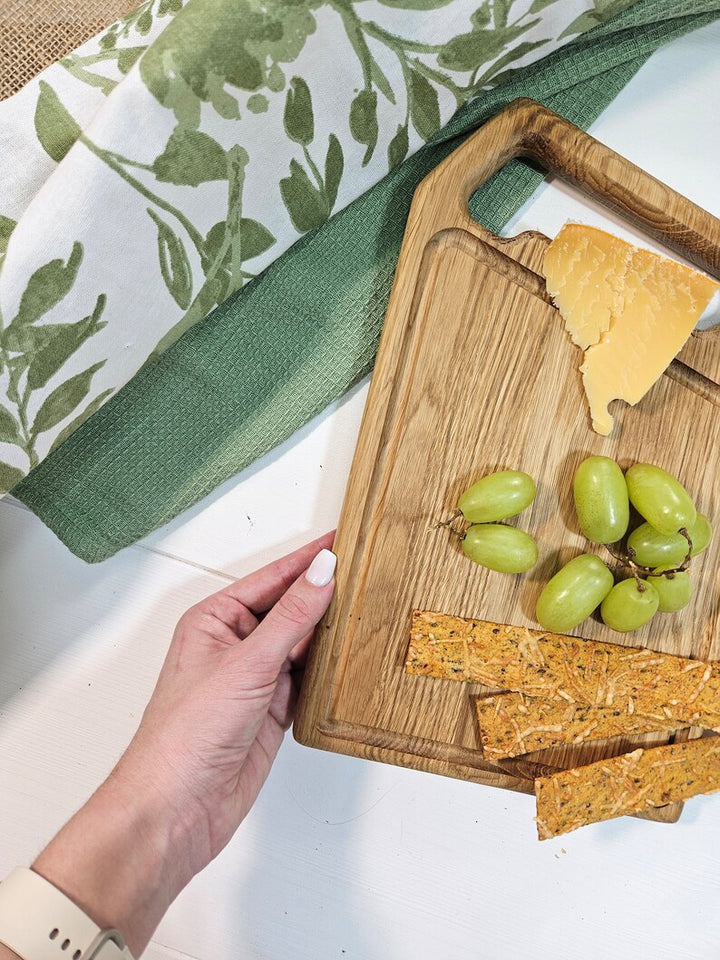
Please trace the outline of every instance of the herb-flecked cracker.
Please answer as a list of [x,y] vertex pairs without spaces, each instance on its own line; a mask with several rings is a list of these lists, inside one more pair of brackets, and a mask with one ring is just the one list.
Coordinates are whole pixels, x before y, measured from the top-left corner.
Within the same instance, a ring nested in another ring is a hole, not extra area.
[[535,784],[537,811],[536,819],[539,839],[547,839],[573,830],[585,825],[644,810],[720,790],[720,737],[712,736],[683,743],[636,750],[630,753],[537,778]]
[[413,611],[408,652],[405,667],[408,673],[432,677],[477,682],[493,688],[520,692],[546,700],[563,700],[569,703],[615,708],[631,714],[637,713],[672,728],[693,725],[720,731],[720,665],[656,652],[648,649],[623,646],[475,619],[463,618],[427,611]]
[[608,707],[574,703],[559,699],[546,700],[517,693],[504,693],[476,699],[476,712],[484,757],[490,761],[519,756],[563,744],[573,745],[625,735],[634,735],[652,732],[667,732],[678,729],[677,723],[646,716],[613,706]]

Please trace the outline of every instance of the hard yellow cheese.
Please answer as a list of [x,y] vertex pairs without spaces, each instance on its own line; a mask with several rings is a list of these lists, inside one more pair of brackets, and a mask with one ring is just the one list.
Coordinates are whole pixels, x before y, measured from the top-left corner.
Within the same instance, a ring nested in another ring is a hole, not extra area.
[[544,265],[547,288],[562,316],[571,339],[585,351],[581,371],[594,431],[603,435],[610,434],[614,420],[606,408],[613,399],[622,399],[632,405],[640,400],[660,376],[679,351],[720,286],[714,281],[692,269],[658,254],[636,247],[599,229],[572,223],[564,226],[546,250]]

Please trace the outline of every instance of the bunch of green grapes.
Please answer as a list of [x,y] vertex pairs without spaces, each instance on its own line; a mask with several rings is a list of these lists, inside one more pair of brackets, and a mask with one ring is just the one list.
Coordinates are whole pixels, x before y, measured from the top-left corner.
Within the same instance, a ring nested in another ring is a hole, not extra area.
[[[575,627],[600,607],[600,617],[609,628],[620,632],[629,632],[643,626],[658,612],[674,612],[683,608],[691,599],[692,587],[689,572],[690,560],[707,547],[713,534],[706,516],[698,514],[690,496],[678,480],[660,467],[645,463],[634,464],[624,474],[616,462],[606,457],[592,456],[581,463],[574,477],[573,494],[580,530],[589,541],[608,546],[609,552],[629,573],[617,581],[607,564],[595,554],[585,553],[573,559],[554,575],[541,592],[536,607],[536,618],[543,628],[555,632],[564,632]],[[644,521],[629,533],[631,504]]]
[[535,497],[535,483],[529,475],[521,471],[505,470],[487,475],[468,488],[459,498],[455,515],[437,526],[447,526],[461,516],[470,524],[461,534],[462,550],[468,558],[481,565],[495,571],[507,573],[521,573],[527,571],[538,561],[538,549],[536,541],[524,531],[515,527],[499,522],[516,515],[529,506]]

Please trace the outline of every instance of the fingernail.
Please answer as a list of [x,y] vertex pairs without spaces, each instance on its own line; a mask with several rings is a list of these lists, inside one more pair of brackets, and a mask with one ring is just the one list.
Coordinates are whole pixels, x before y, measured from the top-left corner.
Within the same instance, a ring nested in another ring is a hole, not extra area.
[[336,555],[331,551],[327,549],[322,549],[313,560],[306,572],[305,576],[308,581],[315,586],[321,587],[326,585],[332,580],[336,565]]

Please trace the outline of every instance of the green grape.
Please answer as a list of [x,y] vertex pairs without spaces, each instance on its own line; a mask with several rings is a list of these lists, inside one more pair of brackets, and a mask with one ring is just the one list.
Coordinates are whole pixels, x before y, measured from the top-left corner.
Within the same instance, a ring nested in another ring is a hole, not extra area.
[[[663,565],[667,567],[680,565],[688,554],[688,541],[681,533],[674,533],[667,535],[661,534],[646,521],[630,533],[626,545],[634,551],[633,559],[642,566],[653,567]],[[705,515],[697,514],[695,523],[690,526],[687,531],[693,545],[691,557],[701,553],[708,545],[712,536],[711,526]]]
[[629,501],[626,481],[621,469],[614,460],[601,456],[593,456],[584,460],[577,469],[574,480],[573,493],[580,528],[584,536],[591,542],[605,544],[620,540],[626,532],[629,522]]
[[712,538],[712,527],[707,517],[698,513],[696,519],[695,523],[688,528],[688,534],[693,544],[691,554],[691,556],[695,556],[702,552],[709,544]]
[[687,605],[691,598],[692,592],[692,586],[690,576],[687,571],[674,572],[669,577],[661,575],[665,569],[672,569],[671,565],[666,567],[662,566],[656,569],[653,575],[647,577],[647,582],[653,585],[659,597],[658,611],[669,613],[678,611]]
[[637,629],[647,623],[659,608],[659,596],[654,586],[646,581],[637,582],[633,577],[619,582],[610,591],[602,602],[600,611],[603,622],[612,629],[619,632],[629,632]]
[[536,609],[536,618],[544,629],[555,632],[564,632],[573,628],[589,616],[603,600],[613,587],[613,575],[603,561],[593,554],[582,554],[573,559],[558,571],[544,587],[538,599]]
[[468,488],[458,499],[458,508],[469,523],[489,523],[499,521],[518,514],[532,503],[535,495],[535,485],[533,479],[527,474],[521,471],[505,470],[487,475]]
[[683,528],[688,528],[696,521],[696,511],[690,496],[680,482],[662,468],[651,464],[639,463],[632,466],[626,471],[626,481],[631,502],[641,515],[661,534],[672,534]]
[[633,559],[642,566],[653,567],[661,565],[675,566],[682,563],[688,552],[688,542],[682,534],[674,533],[667,535],[661,534],[646,521],[630,533],[627,540],[627,546],[634,551]]
[[524,531],[514,527],[505,525],[484,523],[471,525],[466,532],[462,542],[462,550],[468,558],[481,565],[495,571],[509,573],[520,573],[530,569],[538,560],[538,548],[534,539]]

